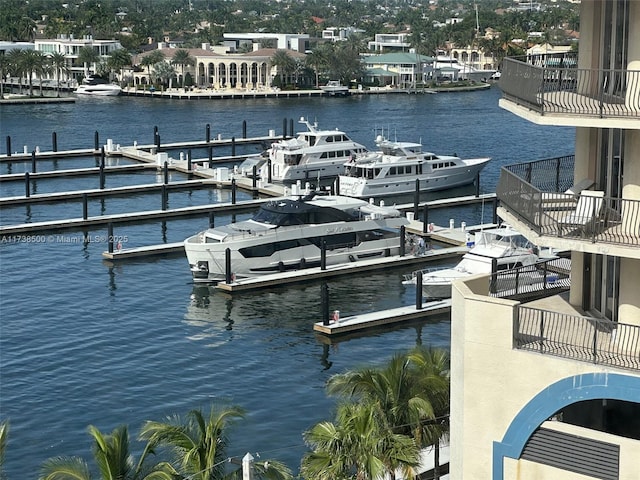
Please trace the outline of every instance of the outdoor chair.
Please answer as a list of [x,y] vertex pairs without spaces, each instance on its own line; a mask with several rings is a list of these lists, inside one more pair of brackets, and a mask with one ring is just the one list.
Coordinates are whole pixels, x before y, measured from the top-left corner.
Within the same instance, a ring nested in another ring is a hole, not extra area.
[[582,233],[586,233],[593,225],[598,218],[602,208],[604,193],[603,191],[597,191],[583,190],[581,193],[574,211],[559,220],[559,227],[561,235],[566,226],[572,231],[578,230]]

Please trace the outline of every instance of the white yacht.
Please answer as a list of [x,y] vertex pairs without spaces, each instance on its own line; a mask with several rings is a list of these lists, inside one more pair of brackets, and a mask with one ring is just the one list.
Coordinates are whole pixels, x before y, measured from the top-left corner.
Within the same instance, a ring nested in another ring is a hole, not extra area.
[[89,76],[84,78],[81,84],[75,89],[74,93],[78,94],[100,96],[119,96],[122,90],[120,86],[116,84],[110,83],[105,80],[95,76]]
[[348,96],[350,92],[348,86],[343,85],[337,80],[331,80],[325,85],[320,87],[320,89],[332,96]]
[[317,123],[312,124],[303,117],[298,122],[307,126],[307,131],[301,132],[294,138],[273,143],[268,150],[268,162],[260,168],[260,177],[268,180],[269,162],[271,166],[271,180],[286,183],[293,183],[299,180],[312,180],[337,176],[344,171],[344,164],[353,156],[367,151],[366,147],[350,139],[344,132],[337,130],[322,130],[318,129]]
[[375,142],[381,150],[358,155],[345,164],[345,173],[338,178],[339,194],[362,198],[392,195],[401,195],[415,192],[418,179],[420,191],[430,191],[441,190],[473,183],[477,175],[489,161],[489,157],[465,159],[455,156],[439,155],[422,151],[421,143],[390,141],[379,135]]
[[238,278],[318,266],[321,262],[322,248],[325,244],[326,265],[345,263],[362,259],[400,254],[400,227],[410,223],[400,211],[390,207],[378,206],[355,198],[311,193],[305,196],[280,197],[263,204],[254,217],[248,220],[208,229],[186,239],[184,246],[194,281],[215,282],[225,278],[227,261],[234,276]]
[[[447,268],[436,268],[419,270],[422,274],[422,288],[424,296],[431,299],[449,298],[451,294],[452,281],[478,274],[492,274],[492,261],[496,261],[498,271],[507,271],[526,266],[532,266],[540,261],[539,251],[528,239],[508,225],[504,225],[500,227],[476,232],[472,246],[455,267]],[[543,281],[544,277],[536,272],[531,271],[518,277],[518,281],[522,284],[531,284]],[[510,284],[508,276],[500,275],[498,289],[502,290]],[[417,271],[405,277],[403,284],[416,284]]]

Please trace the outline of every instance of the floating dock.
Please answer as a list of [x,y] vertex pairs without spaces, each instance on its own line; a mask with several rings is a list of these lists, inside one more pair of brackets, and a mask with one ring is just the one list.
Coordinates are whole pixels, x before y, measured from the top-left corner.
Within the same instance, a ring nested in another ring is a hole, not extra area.
[[406,323],[422,319],[426,317],[450,312],[451,308],[451,299],[433,301],[424,303],[420,309],[415,306],[407,306],[387,310],[372,312],[318,322],[314,324],[313,331],[329,337],[350,334],[364,330],[401,323]]

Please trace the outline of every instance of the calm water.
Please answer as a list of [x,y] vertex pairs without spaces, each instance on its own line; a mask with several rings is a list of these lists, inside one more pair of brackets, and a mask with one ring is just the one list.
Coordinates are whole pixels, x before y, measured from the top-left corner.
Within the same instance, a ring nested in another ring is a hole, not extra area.
[[[296,473],[305,448],[301,433],[320,420],[331,419],[334,400],[325,396],[324,385],[329,376],[364,364],[385,362],[393,353],[422,343],[448,347],[450,331],[447,317],[414,326],[373,333],[328,346],[313,335],[312,324],[320,318],[320,284],[315,283],[230,296],[207,287],[193,286],[185,257],[175,256],[110,265],[102,260],[104,228],[89,232],[92,242],[81,242],[81,232],[72,232],[36,243],[3,243],[0,248],[0,418],[11,422],[5,469],[9,479],[36,478],[42,461],[57,455],[78,455],[90,460],[91,441],[86,429],[90,423],[107,433],[120,424],[127,424],[133,439],[142,423],[216,403],[241,405],[247,412],[246,418],[233,427],[230,455],[241,457],[247,452],[286,461]],[[10,134],[14,151],[51,148],[51,133],[56,130],[59,150],[92,147],[96,130],[102,143],[153,143],[153,128],[157,125],[163,142],[204,139],[206,123],[211,125],[211,136],[240,137],[246,119],[248,136],[266,135],[271,128],[281,133],[283,120],[303,116],[318,120],[320,127],[345,129],[355,140],[374,148],[375,133],[382,127],[400,140],[421,140],[429,151],[494,158],[481,177],[482,192],[494,191],[501,165],[568,154],[573,151],[573,129],[536,127],[498,108],[499,91],[495,88],[483,92],[429,95],[393,95],[351,98],[226,101],[154,101],[121,97],[114,99],[80,99],[74,104],[0,107],[0,152],[5,153],[5,137]],[[330,305],[347,315],[414,303],[414,290],[401,285],[403,270],[330,281]],[[207,226],[206,218],[116,226],[116,234],[127,235],[127,247],[177,241]],[[2,209],[0,219],[2,225],[82,216],[80,202]],[[160,208],[158,193],[127,198],[89,201],[89,215]],[[229,200],[228,192],[215,190],[170,193],[170,208]],[[490,220],[490,213],[479,206],[459,211],[435,211],[430,220],[443,225],[451,218],[472,224]],[[38,193],[97,187],[97,178],[39,180],[35,186]],[[107,187],[163,181],[154,173],[107,176]],[[39,171],[96,165],[93,158],[38,163]],[[23,183],[0,183],[1,196],[24,195]],[[0,166],[1,174],[30,171],[30,162]],[[222,216],[215,223],[225,223],[232,219]],[[131,442],[136,453],[141,444]]]

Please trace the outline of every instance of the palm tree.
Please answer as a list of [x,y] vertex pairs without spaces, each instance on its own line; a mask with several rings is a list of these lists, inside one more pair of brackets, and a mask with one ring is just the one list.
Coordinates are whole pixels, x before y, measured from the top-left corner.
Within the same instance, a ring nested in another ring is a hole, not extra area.
[[6,55],[8,62],[8,66],[10,74],[18,78],[19,88],[19,92],[22,93],[22,79],[25,72],[22,59],[24,50],[18,49],[11,49]]
[[167,83],[170,88],[171,86],[171,79],[176,75],[175,69],[172,65],[166,62],[162,61],[157,63],[153,65],[153,72],[156,78],[160,80],[163,86]]
[[[150,451],[146,449],[136,466],[130,452],[128,431],[126,426],[120,426],[114,429],[110,435],[104,435],[95,426],[89,426],[88,430],[94,441],[93,453],[95,463],[99,470],[101,480],[175,480],[174,471],[168,463],[161,462],[148,468],[143,464]],[[88,464],[80,457],[54,457],[49,459],[43,464],[39,480],[91,480],[92,476]]]
[[[47,60],[45,55],[42,52],[33,50],[23,50],[19,60],[21,64],[22,71],[27,74],[29,89],[29,96],[33,96],[33,73],[38,74],[41,80],[45,69],[45,65]],[[42,94],[42,88],[41,90],[41,96]],[[40,84],[42,87],[42,82]]]
[[151,72],[151,66],[164,61],[165,57],[164,53],[160,50],[155,50],[150,53],[142,58],[140,65],[147,68],[148,78],[148,83],[152,85]]
[[377,405],[386,417],[387,424],[394,433],[411,436],[419,447],[437,444],[449,424],[441,420],[448,418],[449,404],[449,358],[446,350],[418,347],[410,353],[395,354],[384,368],[365,368],[332,376],[328,381],[327,389],[330,394],[337,394],[355,401],[371,402]]
[[288,54],[286,50],[278,49],[273,55],[270,60],[272,67],[276,66],[280,77],[280,85],[284,86],[285,82],[285,78],[290,75],[295,69],[295,62],[293,58]]
[[174,65],[178,65],[181,67],[182,85],[181,85],[184,89],[184,72],[185,66],[193,66],[195,63],[195,58],[191,57],[188,50],[182,49],[178,49],[174,54],[171,63]]
[[306,64],[315,72],[315,85],[317,89],[319,86],[319,81],[320,73],[326,70],[331,56],[331,47],[327,44],[320,44],[309,54],[307,56],[305,60]]
[[124,49],[117,49],[111,53],[107,62],[108,67],[119,74],[119,80],[122,81],[122,68],[131,65],[132,61],[131,55]]
[[49,62],[51,67],[53,68],[57,86],[56,85],[57,97],[61,96],[60,95],[60,78],[62,74],[68,75],[70,70],[67,64],[66,57],[63,53],[55,52],[49,56]]
[[100,58],[99,54],[93,48],[89,46],[85,46],[80,48],[78,52],[78,62],[82,63],[84,68],[84,76],[87,77],[88,75],[88,64],[94,64],[93,70],[95,74],[96,67],[95,64],[99,62]]
[[375,403],[344,403],[338,406],[335,423],[323,422],[317,424],[303,434],[305,440],[312,450],[303,457],[301,465],[301,475],[308,480],[345,480],[353,478],[360,480],[382,478],[388,474],[391,478],[395,478],[395,471],[400,470],[407,479],[415,475],[414,469],[419,463],[419,450],[414,440],[405,435],[393,433],[388,427],[385,416]]
[[4,55],[0,55],[0,99],[4,98],[4,81],[9,70],[9,66],[10,66],[8,58]]
[[[218,409],[211,407],[208,417],[204,416],[201,410],[191,410],[184,420],[177,416],[169,417],[166,422],[147,421],[141,430],[140,438],[148,441],[147,450],[155,450],[159,447],[167,447],[175,456],[174,461],[181,476],[175,478],[188,478],[192,480],[217,480],[225,477],[225,464],[229,463],[227,452],[228,439],[226,434],[230,422],[243,417],[243,411],[237,407],[230,407],[223,409]],[[287,480],[292,478],[291,473],[285,465],[280,462],[269,460],[261,464],[255,469],[255,473],[263,478]]]

